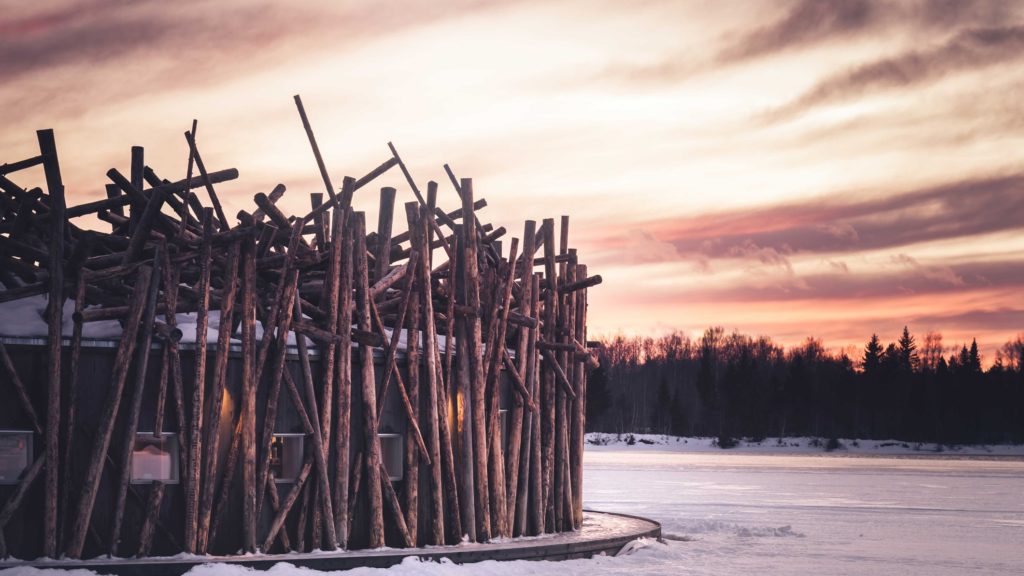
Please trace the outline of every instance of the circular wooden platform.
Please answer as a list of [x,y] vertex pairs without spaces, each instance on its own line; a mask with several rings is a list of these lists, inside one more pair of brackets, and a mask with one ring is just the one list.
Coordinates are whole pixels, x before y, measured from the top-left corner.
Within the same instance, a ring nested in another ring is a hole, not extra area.
[[118,576],[178,576],[198,565],[210,563],[226,563],[264,570],[281,562],[318,570],[344,570],[359,567],[388,567],[400,563],[409,556],[438,561],[445,557],[455,563],[469,563],[487,560],[561,560],[590,557],[602,553],[614,556],[627,543],[640,537],[661,538],[661,525],[654,521],[634,516],[585,510],[583,526],[580,531],[479,544],[405,549],[388,549],[244,556],[208,556],[137,559],[133,558],[113,559],[105,557],[82,561],[53,560],[33,561],[0,561],[0,570],[24,565],[42,568],[83,569]]

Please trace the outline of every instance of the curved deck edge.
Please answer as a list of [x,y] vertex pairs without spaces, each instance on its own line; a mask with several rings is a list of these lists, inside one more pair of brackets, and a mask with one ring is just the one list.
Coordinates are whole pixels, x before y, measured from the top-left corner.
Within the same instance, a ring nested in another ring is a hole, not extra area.
[[223,563],[264,570],[282,562],[317,570],[345,570],[360,567],[386,568],[401,563],[406,557],[416,557],[426,560],[439,561],[444,558],[459,564],[493,560],[545,560],[552,561],[592,557],[601,554],[614,555],[629,542],[639,538],[661,538],[661,526],[658,522],[637,516],[588,510],[584,512],[583,526],[579,531],[479,544],[465,544],[454,546],[390,549],[238,556],[209,556],[157,558],[99,558],[81,561],[61,560],[15,561],[0,561],[0,570],[22,566],[52,569],[85,569],[116,576],[179,576],[198,565]]

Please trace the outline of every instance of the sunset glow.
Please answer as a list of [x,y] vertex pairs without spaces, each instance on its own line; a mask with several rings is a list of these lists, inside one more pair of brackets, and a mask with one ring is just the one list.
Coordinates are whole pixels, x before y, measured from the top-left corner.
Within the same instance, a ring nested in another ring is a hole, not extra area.
[[[322,184],[291,97],[301,94],[333,181],[362,175],[389,157],[387,142],[394,141],[418,182],[441,182],[440,204],[452,210],[458,201],[441,166],[448,162],[459,177],[472,177],[489,221],[505,225],[553,214],[570,214],[572,243],[605,283],[589,292],[591,335],[658,334],[676,328],[696,335],[714,324],[793,345],[813,335],[830,348],[861,347],[874,331],[888,343],[907,325],[916,336],[938,330],[955,349],[975,336],[988,364],[1001,344],[1024,329],[1024,111],[1024,5],[1009,2],[908,0],[612,2],[596,1],[406,3],[402,2],[133,2],[85,0],[78,2],[12,3],[0,20],[0,118],[4,124],[0,161],[12,162],[38,154],[35,129],[54,128],[70,206],[104,197],[105,172],[112,167],[127,170],[131,145],[145,146],[146,163],[165,179],[183,178],[189,153],[183,134],[198,119],[197,143],[210,170],[238,167],[240,179],[217,187],[229,216],[252,205],[252,196],[283,182],[289,190],[281,201],[285,213],[303,213]],[[399,187],[401,203],[411,198],[397,169],[373,184]],[[42,169],[32,169],[16,178],[21,186],[42,185]],[[356,196],[356,207],[375,220],[376,202]]]

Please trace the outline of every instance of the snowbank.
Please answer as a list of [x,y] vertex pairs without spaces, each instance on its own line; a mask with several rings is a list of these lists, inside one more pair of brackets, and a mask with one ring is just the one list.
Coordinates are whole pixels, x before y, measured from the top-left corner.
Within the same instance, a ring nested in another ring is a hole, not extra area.
[[700,453],[704,452],[758,454],[817,454],[828,452],[838,455],[846,454],[855,455],[970,457],[986,456],[999,457],[1024,457],[1024,445],[950,445],[884,440],[838,439],[838,445],[829,446],[830,441],[822,438],[802,437],[769,438],[759,441],[738,438],[736,447],[724,449],[719,446],[716,438],[706,437],[683,437],[653,434],[627,434],[587,433],[586,438],[587,450],[640,450],[688,453]]

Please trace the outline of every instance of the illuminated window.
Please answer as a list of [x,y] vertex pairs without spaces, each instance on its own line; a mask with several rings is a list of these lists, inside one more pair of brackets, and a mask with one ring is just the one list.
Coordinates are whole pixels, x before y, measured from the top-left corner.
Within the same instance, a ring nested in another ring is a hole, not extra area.
[[272,440],[270,468],[277,483],[293,483],[297,480],[303,464],[304,450],[304,435],[300,433],[280,433],[274,435]]
[[381,455],[382,460],[390,481],[399,481],[403,479],[404,473],[404,447],[403,436],[399,434],[389,433],[380,433]]
[[33,435],[31,431],[9,430],[2,430],[0,434],[0,484],[16,484],[24,470],[30,465],[33,452]]
[[178,436],[173,433],[165,433],[160,436],[156,436],[151,432],[137,432],[131,460],[131,482],[137,484],[158,481],[170,484],[175,484],[179,482],[179,445]]

